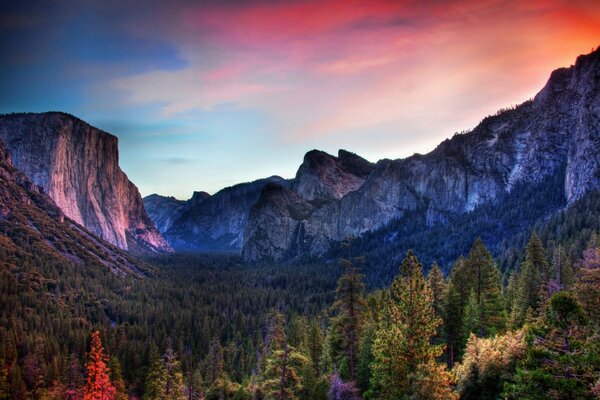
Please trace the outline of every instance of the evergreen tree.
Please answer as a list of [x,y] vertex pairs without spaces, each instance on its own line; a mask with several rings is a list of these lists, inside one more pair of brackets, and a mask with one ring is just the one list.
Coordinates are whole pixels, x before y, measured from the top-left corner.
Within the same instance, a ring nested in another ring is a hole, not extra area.
[[332,307],[334,314],[331,323],[331,357],[343,376],[351,381],[355,380],[357,361],[359,357],[359,340],[364,322],[367,305],[364,296],[364,277],[353,264],[352,258],[340,260],[344,268],[344,272],[339,278],[335,294],[336,299]]
[[502,290],[500,283],[500,274],[490,254],[479,237],[474,243],[470,252],[465,262],[465,266],[472,277],[472,285],[471,289],[474,291],[479,311],[480,324],[477,333],[481,337],[498,333],[504,330],[506,322],[506,315]]
[[88,357],[88,361],[86,365],[87,377],[84,392],[84,400],[115,400],[115,389],[111,382],[109,377],[110,371],[108,367],[108,356],[104,354],[99,332],[95,331],[92,335],[90,351]]
[[600,341],[589,325],[583,309],[572,294],[565,292],[558,292],[551,297],[545,317],[540,326],[531,325],[528,333],[526,358],[520,363],[514,378],[514,382],[505,384],[504,398],[537,400],[548,399],[592,399],[597,398],[593,390],[600,373]]
[[464,346],[463,323],[464,312],[471,290],[472,281],[465,264],[464,256],[460,258],[455,262],[451,271],[447,286],[445,303],[444,318],[444,330],[448,355],[447,360],[448,366],[452,368],[455,361],[459,360]]
[[149,357],[150,367],[145,380],[145,387],[142,399],[145,400],[160,400],[165,398],[166,374],[164,363],[160,356],[156,348],[153,344],[150,349]]
[[67,362],[66,367],[63,373],[63,381],[65,385],[63,396],[63,400],[77,400],[82,397],[82,393],[81,389],[84,380],[81,371],[81,366],[78,357],[72,353],[69,357]]
[[528,313],[536,316],[545,292],[547,292],[547,287],[549,279],[549,269],[544,248],[541,241],[534,231],[526,247],[526,256],[521,268],[521,272],[519,280],[519,288],[515,303],[515,326],[520,326],[525,322]]
[[434,263],[431,267],[429,271],[427,279],[427,283],[431,291],[432,295],[432,299],[434,311],[438,318],[443,318],[444,310],[445,284],[443,274],[438,264]]
[[223,377],[224,369],[223,352],[219,338],[213,338],[210,345],[208,357],[207,376],[207,382],[208,386],[210,386],[217,381]]
[[269,352],[265,358],[265,367],[263,375],[261,379],[261,391],[265,394],[265,399],[272,400],[298,400],[304,388],[301,376],[301,371],[305,371],[310,365],[308,358],[299,352],[292,346],[288,344],[288,337],[285,326],[285,319],[281,313],[273,312],[270,316],[268,323],[268,327],[269,337],[267,341],[269,344]]
[[389,291],[388,299],[383,306],[382,317],[379,322],[373,346],[373,356],[371,386],[368,396],[375,399],[399,399],[416,395],[417,379],[425,379],[417,373],[422,370],[422,365],[432,362],[441,354],[442,350],[440,346],[431,345],[431,340],[442,320],[434,316],[431,291],[426,284],[422,272],[422,266],[412,252],[408,252],[400,270],[400,274],[394,281]]
[[173,350],[171,341],[169,339],[164,357],[165,383],[165,391],[164,389],[165,400],[185,400],[183,377],[177,357]]
[[570,288],[574,282],[575,276],[575,272],[573,268],[573,265],[569,259],[563,247],[560,245],[553,250],[552,265],[553,278],[551,278],[549,296],[558,291]]
[[322,373],[323,342],[324,340],[323,332],[319,323],[317,319],[314,319],[310,325],[310,330],[308,336],[308,348],[310,360],[312,371],[315,377],[320,377]]
[[471,293],[467,302],[464,313],[464,318],[462,327],[463,341],[466,343],[471,334],[479,335],[481,324],[481,310],[476,297],[474,290],[471,290]]
[[127,400],[129,397],[126,390],[126,385],[122,375],[122,370],[121,365],[117,357],[112,357],[109,362],[110,375],[110,379],[112,383],[115,388],[115,400]]
[[590,318],[595,323],[600,324],[600,248],[596,244],[596,237],[593,236],[579,263],[579,267],[576,282],[574,286],[574,290],[579,301]]

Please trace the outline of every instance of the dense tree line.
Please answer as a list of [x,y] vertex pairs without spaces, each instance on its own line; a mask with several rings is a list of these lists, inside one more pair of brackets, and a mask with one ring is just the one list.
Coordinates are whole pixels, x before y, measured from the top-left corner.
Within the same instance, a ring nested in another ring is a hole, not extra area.
[[413,251],[406,252],[390,285],[368,291],[364,272],[366,261],[349,240],[344,245],[340,264],[304,263],[300,262],[281,265],[244,265],[234,256],[170,255],[147,260],[146,278],[117,276],[106,268],[63,265],[49,254],[31,254],[15,264],[1,263],[0,356],[0,399],[361,399],[474,399],[519,398],[592,399],[600,395],[600,243],[591,230],[569,231],[564,235],[549,235],[572,222],[561,216],[530,236],[514,267],[505,272],[480,238],[474,241],[464,256],[458,256],[446,277],[437,263],[426,268]]

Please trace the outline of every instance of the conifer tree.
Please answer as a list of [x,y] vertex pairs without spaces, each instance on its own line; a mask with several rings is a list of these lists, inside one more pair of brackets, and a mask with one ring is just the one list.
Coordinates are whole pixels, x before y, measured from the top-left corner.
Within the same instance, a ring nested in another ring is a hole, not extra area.
[[86,365],[86,370],[87,374],[83,400],[115,400],[115,389],[111,382],[109,377],[110,371],[108,367],[108,356],[104,354],[99,332],[95,331],[92,335],[90,351],[88,355],[88,361]]
[[580,261],[576,282],[574,286],[574,290],[580,303],[593,322],[600,323],[600,247],[597,246],[595,234],[590,241],[587,248],[584,252],[583,257]]
[[359,341],[364,323],[367,306],[364,294],[364,276],[360,274],[354,264],[355,260],[349,258],[340,260],[344,268],[344,273],[339,277],[335,295],[336,299],[332,307],[335,316],[332,318],[331,339],[330,351],[332,359],[341,372],[342,377],[354,382],[356,374],[356,367],[359,356]]
[[593,389],[597,381],[600,370],[600,342],[588,323],[587,318],[581,306],[573,295],[567,292],[557,292],[551,298],[545,315],[539,326],[534,324],[529,327],[526,355],[525,359],[520,363],[512,382],[505,385],[504,398],[541,400],[549,398],[554,399],[597,399]]
[[165,381],[165,400],[185,400],[183,377],[177,357],[174,351],[173,351],[171,342],[169,339],[164,357]]
[[150,362],[149,370],[146,377],[144,393],[142,399],[145,400],[159,400],[165,398],[166,374],[164,363],[160,356],[156,347],[152,344],[149,354],[149,364]]
[[417,377],[422,365],[432,362],[441,354],[442,350],[440,346],[431,345],[431,339],[435,334],[441,320],[434,315],[431,291],[426,284],[422,272],[422,266],[412,252],[408,252],[400,270],[400,274],[394,281],[389,291],[388,301],[383,306],[383,315],[378,325],[373,346],[373,356],[370,398],[383,399],[398,399],[416,395]]
[[490,254],[479,237],[474,243],[470,252],[465,262],[465,266],[472,278],[472,286],[471,288],[474,292],[479,312],[479,318],[480,324],[476,333],[482,337],[495,334],[503,331],[506,323],[506,315],[502,290],[500,283],[500,274]]
[[126,400],[130,397],[127,395],[125,382],[122,375],[122,370],[121,365],[117,357],[112,357],[109,362],[110,376],[111,381],[115,389],[115,400]]
[[445,284],[443,274],[438,264],[434,263],[431,267],[428,274],[427,279],[427,283],[431,291],[432,295],[433,308],[435,313],[438,318],[443,318],[444,310]]
[[452,268],[446,290],[444,317],[444,332],[446,339],[446,350],[448,354],[447,361],[448,367],[452,368],[455,361],[459,360],[464,346],[463,323],[464,311],[471,291],[472,281],[465,264],[465,260],[462,256],[457,259]]
[[521,268],[521,273],[519,278],[518,293],[516,297],[514,307],[515,326],[520,326],[526,321],[528,313],[536,316],[540,307],[544,292],[547,291],[547,286],[549,279],[549,270],[544,248],[537,234],[534,231],[526,247],[526,256]]
[[310,360],[311,365],[313,373],[315,377],[320,377],[322,373],[323,342],[324,338],[322,330],[320,325],[317,319],[314,319],[310,325],[310,330],[308,336],[308,348]]
[[480,306],[477,302],[477,299],[474,290],[471,290],[464,313],[464,317],[462,327],[463,341],[466,343],[470,335],[473,334],[479,335],[481,324],[481,311]]
[[310,362],[308,358],[296,350],[293,346],[289,345],[285,324],[285,318],[280,312],[272,312],[268,321],[268,338],[265,342],[269,343],[268,349],[268,353],[265,358],[265,366],[263,374],[261,378],[261,389],[264,394],[266,399],[273,400],[297,400],[302,392],[304,388],[301,376],[301,372],[305,370],[309,367]]
[[207,383],[209,387],[219,380],[223,378],[224,373],[224,369],[223,350],[221,346],[220,340],[217,338],[213,338],[210,345],[209,349],[207,371]]
[[81,371],[81,365],[78,358],[75,354],[70,354],[65,370],[63,372],[63,381],[65,384],[65,389],[63,395],[63,400],[77,400],[81,398],[81,388],[83,385],[83,377]]

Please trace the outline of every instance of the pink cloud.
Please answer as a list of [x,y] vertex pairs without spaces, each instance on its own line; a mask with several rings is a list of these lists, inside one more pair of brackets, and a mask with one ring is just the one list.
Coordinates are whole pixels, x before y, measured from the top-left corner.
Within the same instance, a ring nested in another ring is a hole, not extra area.
[[[397,126],[398,132],[430,132],[427,143],[472,126],[483,116],[501,107],[520,102],[533,95],[542,86],[551,69],[570,64],[577,55],[597,46],[600,35],[600,11],[593,1],[540,0],[531,2],[503,1],[484,2],[470,0],[449,2],[391,1],[316,1],[265,3],[250,5],[220,5],[191,7],[181,11],[166,38],[176,45],[189,65],[181,71],[157,71],[113,80],[111,87],[127,94],[127,100],[135,103],[154,102],[164,104],[162,111],[167,116],[196,109],[206,110],[223,103],[234,103],[240,107],[259,108],[271,115],[281,133],[280,140],[290,142],[309,141],[313,146],[357,129]],[[381,149],[390,148],[388,132],[379,139],[374,134],[368,139],[380,142]]]

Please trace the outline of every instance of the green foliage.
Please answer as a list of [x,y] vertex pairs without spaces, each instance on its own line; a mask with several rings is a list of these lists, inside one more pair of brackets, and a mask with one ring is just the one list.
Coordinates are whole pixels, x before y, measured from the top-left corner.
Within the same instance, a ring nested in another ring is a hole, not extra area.
[[351,258],[341,260],[344,267],[344,273],[340,276],[335,293],[335,301],[332,307],[334,316],[331,320],[330,350],[332,358],[336,366],[340,370],[342,378],[351,381],[355,380],[357,360],[359,359],[359,341],[365,321],[367,306],[364,296],[364,290],[363,275],[359,273]]
[[400,274],[394,281],[384,301],[382,311],[383,315],[378,324],[373,345],[373,356],[371,382],[371,387],[368,394],[370,398],[385,399],[397,399],[414,394],[416,374],[422,364],[428,364],[441,354],[442,349],[438,346],[430,345],[431,338],[435,335],[441,320],[434,315],[431,291],[425,282],[422,272],[422,266],[412,252],[409,251],[400,269]]
[[526,357],[519,365],[512,382],[506,383],[504,396],[510,399],[592,399],[596,398],[593,388],[597,381],[600,370],[600,342],[598,335],[588,323],[587,318],[581,306],[570,292],[558,292],[551,297],[544,319],[540,325],[529,326]]
[[519,327],[525,322],[527,313],[530,312],[536,315],[544,300],[548,292],[548,286],[550,278],[549,266],[546,257],[545,250],[541,241],[536,233],[533,233],[527,245],[525,260],[522,264],[518,287],[518,292],[515,303],[515,318],[513,325]]

